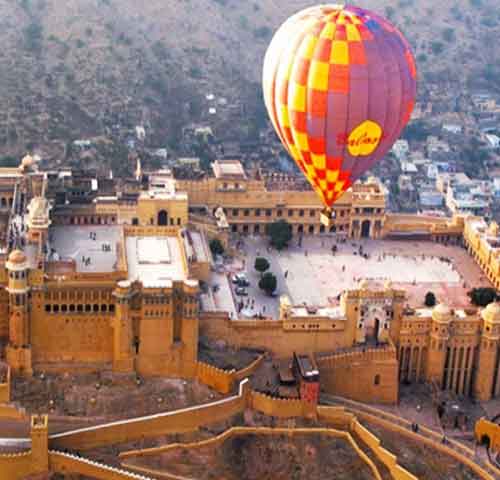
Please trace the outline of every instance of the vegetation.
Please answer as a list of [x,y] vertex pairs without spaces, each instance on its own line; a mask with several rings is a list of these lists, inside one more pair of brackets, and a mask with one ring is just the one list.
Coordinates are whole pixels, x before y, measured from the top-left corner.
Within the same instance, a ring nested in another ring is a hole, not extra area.
[[211,251],[214,256],[219,255],[223,255],[225,250],[224,251],[224,247],[219,239],[216,238],[211,240],[209,246]]
[[468,296],[470,297],[472,303],[477,306],[484,307],[500,299],[495,289],[487,287],[483,287],[481,288],[475,288],[468,292]]
[[1,157],[0,158],[0,167],[10,167],[10,168],[19,166],[20,162],[16,157],[12,156],[3,156]]
[[261,273],[261,275],[265,272],[270,268],[270,264],[269,262],[266,258],[260,257],[255,258],[255,262],[254,266],[255,270]]
[[290,224],[284,220],[281,220],[268,225],[267,224],[266,231],[267,234],[270,238],[270,242],[273,247],[280,251],[287,247],[289,242],[292,238],[292,230]]
[[268,272],[263,275],[258,284],[260,289],[264,291],[267,295],[271,295],[276,291],[277,287],[277,280],[276,276],[272,273]]
[[424,304],[428,307],[432,307],[436,305],[437,301],[434,293],[429,291],[429,292],[426,293],[425,298]]
[[404,130],[402,135],[406,140],[411,141],[415,141],[420,142],[425,141],[427,137],[431,134],[430,128],[426,124],[423,120],[417,120],[416,121],[409,123],[405,130]]
[[33,21],[24,29],[25,44],[27,50],[37,54],[41,52],[42,48],[43,32],[41,24],[37,22]]

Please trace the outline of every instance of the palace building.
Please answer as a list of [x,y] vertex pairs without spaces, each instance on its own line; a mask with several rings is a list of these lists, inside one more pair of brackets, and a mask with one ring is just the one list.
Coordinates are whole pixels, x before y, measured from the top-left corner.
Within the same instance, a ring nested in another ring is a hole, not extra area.
[[[282,219],[291,224],[294,235],[334,235],[341,238],[416,239],[463,245],[495,287],[500,288],[500,238],[498,224],[487,225],[483,218],[458,216],[443,218],[387,213],[384,189],[375,179],[356,184],[335,204],[333,225],[327,229],[320,222],[321,203],[307,185],[293,177],[261,172],[247,173],[238,161],[215,161],[212,175],[196,180],[176,180],[169,171],[158,171],[132,179],[114,180],[76,171],[40,171],[31,157],[25,157],[18,168],[0,168],[0,221],[3,226],[0,242],[0,358],[5,359],[15,374],[31,375],[34,370],[98,369],[110,368],[117,372],[194,378],[198,367],[198,335],[224,340],[233,347],[263,347],[279,357],[291,357],[294,353],[315,355],[323,388],[353,398],[391,403],[397,401],[399,382],[430,382],[445,390],[486,400],[500,394],[500,308],[497,303],[482,309],[450,304],[424,309],[409,305],[407,293],[388,282],[361,281],[357,288],[343,291],[338,306],[293,305],[285,295],[280,299],[279,318],[241,319],[224,312],[204,311],[200,306],[200,283],[209,284],[213,262],[207,240],[218,236],[227,246],[230,235],[263,235],[267,224]],[[356,374],[361,381],[350,381]]]

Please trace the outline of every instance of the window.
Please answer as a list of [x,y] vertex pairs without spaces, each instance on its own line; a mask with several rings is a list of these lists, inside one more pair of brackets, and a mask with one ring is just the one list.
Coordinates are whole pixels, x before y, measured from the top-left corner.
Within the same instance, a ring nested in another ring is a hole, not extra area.
[[232,214],[232,215],[236,217],[237,215],[238,217],[239,211],[238,209],[237,209],[233,209]]
[[75,306],[74,304],[70,304],[69,307],[69,311],[71,312],[75,312]]
[[255,216],[260,217],[261,213],[261,210],[260,209],[256,209],[255,212]]
[[281,209],[277,210],[277,215],[278,217],[282,217],[282,213],[283,213]]
[[299,211],[299,216],[302,217],[304,216],[304,210],[302,209],[300,210]]
[[51,306],[50,304],[46,304],[45,307],[45,312],[50,313],[51,313]]
[[375,375],[374,380],[374,385],[380,385],[380,375],[376,374],[378,375]]
[[269,217],[272,215],[272,211],[269,209],[267,209],[266,212],[266,216]]
[[247,217],[250,215],[250,210],[246,209],[244,211],[244,216]]
[[53,311],[54,313],[58,313],[59,311],[59,304],[58,306],[57,304],[53,306]]
[[135,216],[132,220],[132,225],[137,226],[139,225],[139,219],[136,217]]
[[310,210],[310,217],[315,217],[316,211],[314,210]]
[[343,211],[342,209],[340,212],[340,217],[344,217],[345,213],[344,209]]
[[177,218],[177,225],[180,226],[181,224],[181,218]]
[[291,210],[288,210],[288,216],[291,217],[293,216],[293,210],[289,209]]
[[66,304],[62,304],[64,305],[61,305],[61,310],[63,313],[67,312],[68,309]]

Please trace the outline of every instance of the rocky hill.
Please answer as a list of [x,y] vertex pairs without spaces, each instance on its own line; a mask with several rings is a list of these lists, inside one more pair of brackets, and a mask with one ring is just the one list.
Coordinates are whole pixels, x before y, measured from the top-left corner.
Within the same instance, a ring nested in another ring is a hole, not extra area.
[[[264,52],[273,32],[290,14],[312,3],[303,0],[150,0],[143,2],[127,0],[0,0],[0,155],[18,155],[32,145],[40,148],[48,156],[63,157],[67,142],[76,138],[102,135],[109,128],[120,124],[133,125],[141,123],[149,126],[156,144],[174,144],[183,125],[205,115],[204,94],[213,92],[226,97],[237,111],[233,119],[252,110],[260,101],[259,82]],[[496,0],[385,0],[375,1],[359,0],[359,4],[389,16],[407,35],[415,49],[420,69],[420,93],[425,92],[429,85],[462,88],[468,84],[480,87],[486,82],[499,89],[500,54],[496,44],[500,29],[500,13]]]

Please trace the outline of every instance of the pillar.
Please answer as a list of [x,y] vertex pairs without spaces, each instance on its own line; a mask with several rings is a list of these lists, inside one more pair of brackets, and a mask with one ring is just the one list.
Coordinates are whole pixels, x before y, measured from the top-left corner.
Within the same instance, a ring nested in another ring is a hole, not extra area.
[[113,321],[113,370],[119,372],[128,373],[134,371],[133,332],[133,327],[130,312],[130,300],[133,294],[131,282],[127,281],[120,281],[113,294],[116,298],[115,317]]
[[32,451],[32,469],[33,473],[39,474],[48,472],[49,468],[48,453],[48,415],[34,415],[31,419],[31,429]]
[[483,321],[479,349],[479,355],[477,369],[477,373],[474,386],[474,396],[481,401],[487,401],[491,399],[496,388],[496,380],[495,376],[497,363],[498,345],[500,338],[500,305],[497,303],[492,303],[485,308],[481,313]]
[[14,373],[30,376],[32,375],[31,344],[30,331],[30,310],[29,305],[30,299],[29,294],[30,288],[28,282],[28,262],[24,253],[19,250],[14,250],[9,256],[6,265],[8,273],[8,285],[7,290],[9,294],[9,342],[6,349],[6,354],[7,362]]
[[447,347],[449,336],[449,329],[451,321],[451,312],[447,306],[440,304],[433,309],[432,316],[432,322],[430,338],[430,344],[428,352],[428,356],[426,376],[426,380],[430,382],[436,382],[440,386],[442,380],[444,371]]

